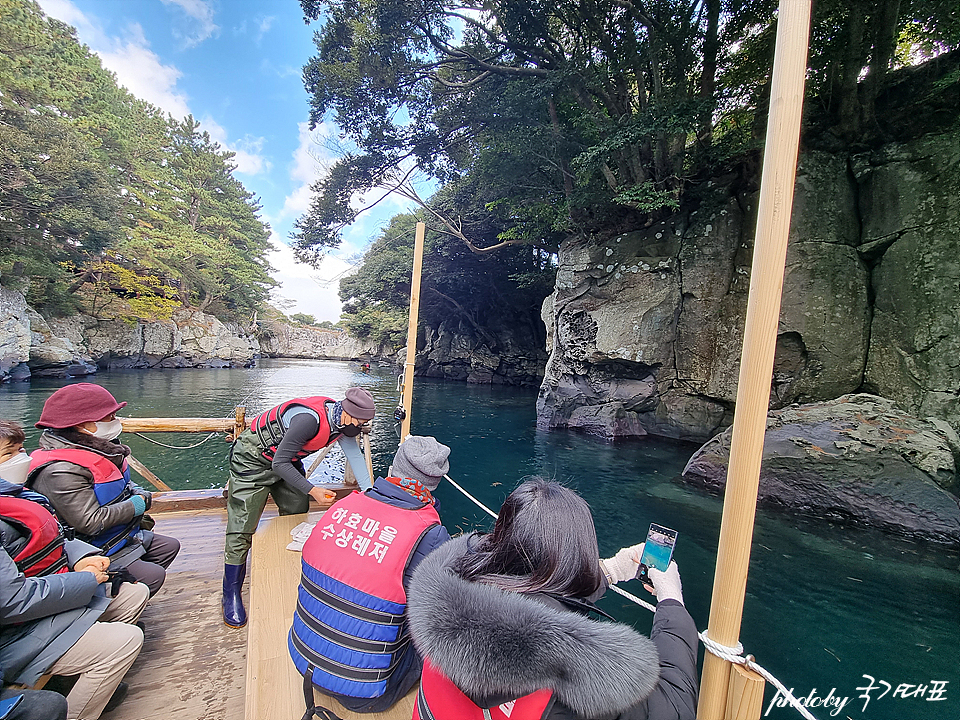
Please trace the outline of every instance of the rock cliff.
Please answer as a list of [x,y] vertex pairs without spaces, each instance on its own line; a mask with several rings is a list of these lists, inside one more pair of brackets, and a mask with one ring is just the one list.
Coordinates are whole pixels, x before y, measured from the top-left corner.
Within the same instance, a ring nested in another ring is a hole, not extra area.
[[[833,399],[848,392],[870,391],[895,401],[912,415],[940,418],[960,430],[960,192],[960,132],[955,131],[848,156],[818,151],[805,151],[800,157],[785,276],[770,408]],[[605,239],[572,239],[561,247],[556,289],[543,305],[550,355],[538,402],[538,421],[545,427],[576,427],[610,438],[651,434],[703,441],[730,423],[735,398],[756,218],[757,192],[734,181],[711,184],[696,209],[643,229]]]
[[345,360],[385,356],[390,350],[356,340],[343,333],[276,322],[268,323],[259,339],[240,328],[194,309],[182,309],[175,312],[170,320],[146,323],[99,319],[84,315],[61,318],[45,318],[28,306],[21,293],[0,286],[0,380],[25,380],[32,376],[75,376],[95,373],[98,368],[180,368],[225,367],[250,364],[260,356],[313,358]]

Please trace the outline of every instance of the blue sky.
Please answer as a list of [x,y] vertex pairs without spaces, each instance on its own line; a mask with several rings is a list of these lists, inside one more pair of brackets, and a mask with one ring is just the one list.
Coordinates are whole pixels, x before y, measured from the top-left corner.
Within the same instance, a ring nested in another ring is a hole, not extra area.
[[335,157],[336,127],[327,122],[311,132],[307,128],[308,105],[300,69],[315,52],[312,36],[315,26],[306,26],[296,0],[38,0],[45,13],[77,28],[79,40],[90,48],[133,94],[180,118],[191,112],[218,143],[237,153],[237,178],[262,201],[263,219],[273,227],[273,241],[278,250],[269,257],[281,286],[275,296],[291,301],[284,311],[312,313],[318,320],[338,320],[340,312],[336,281],[351,266],[345,261],[360,254],[392,215],[408,208],[406,201],[389,199],[361,217],[344,233],[343,247],[330,253],[319,270],[296,264],[286,243],[295,219],[308,208],[311,186]]

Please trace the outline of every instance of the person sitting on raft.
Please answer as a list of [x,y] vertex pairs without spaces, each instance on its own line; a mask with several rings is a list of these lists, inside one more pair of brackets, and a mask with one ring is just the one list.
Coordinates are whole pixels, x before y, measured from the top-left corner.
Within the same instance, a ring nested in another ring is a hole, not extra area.
[[696,664],[697,630],[684,606],[678,569],[673,562],[666,572],[648,571],[659,602],[649,639],[626,625],[589,619],[586,614],[610,584],[635,578],[643,545],[624,548],[612,558],[599,561],[596,537],[589,506],[577,493],[554,482],[535,477],[523,483],[506,498],[491,534],[471,534],[451,540],[422,561],[411,581],[407,610],[412,640],[424,657],[424,669],[413,720],[479,720],[486,718],[519,720],[693,720],[696,714],[697,694]]
[[[128,687],[121,680],[138,655],[143,643],[143,631],[134,624],[148,602],[149,590],[143,583],[119,583],[112,599],[104,591],[110,559],[100,554],[99,549],[81,540],[66,538],[45,497],[22,487],[27,467],[20,460],[24,435],[18,424],[0,420],[0,672],[4,685],[0,699],[23,698],[10,715],[3,715],[10,720],[55,720],[64,718],[94,720],[123,701]],[[32,686],[46,673],[79,677],[65,697],[50,691],[13,690],[5,687],[9,683]]]
[[93,383],[77,383],[58,389],[45,401],[37,427],[44,430],[39,440],[40,448],[32,453],[27,485],[49,499],[61,521],[75,531],[78,537],[100,548],[110,559],[112,569],[126,569],[135,579],[149,586],[151,596],[155,595],[164,583],[166,571],[179,552],[180,544],[177,539],[155,533],[143,528],[145,512],[151,507],[152,494],[131,482],[127,459],[131,450],[117,440],[123,428],[115,412],[126,406],[127,402],[118,402],[108,390]]
[[359,713],[383,712],[402,699],[421,677],[422,659],[410,642],[403,611],[412,572],[428,554],[451,538],[439,519],[433,492],[449,469],[449,448],[432,437],[408,436],[396,453],[387,478],[378,478],[370,491],[350,494],[334,504],[324,515],[303,547],[303,572],[298,605],[287,641],[295,666],[320,692],[335,697],[346,709]]
[[272,496],[281,515],[307,513],[310,496],[324,508],[330,507],[335,498],[334,494],[313,485],[305,476],[302,459],[338,440],[362,491],[370,489],[372,482],[361,452],[355,438],[375,414],[373,397],[367,390],[357,387],[347,389],[343,401],[321,396],[294,398],[258,415],[236,440],[231,450],[227,506],[228,517],[225,539],[222,607],[224,624],[233,628],[243,627],[248,621],[241,594],[249,549],[268,497]]

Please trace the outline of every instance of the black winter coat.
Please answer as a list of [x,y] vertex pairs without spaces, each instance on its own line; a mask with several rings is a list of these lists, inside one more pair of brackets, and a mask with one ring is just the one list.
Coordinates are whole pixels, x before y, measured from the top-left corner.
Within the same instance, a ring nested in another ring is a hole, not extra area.
[[592,620],[549,598],[529,596],[465,580],[450,569],[476,540],[474,534],[454,539],[427,556],[414,573],[408,594],[408,614],[412,639],[417,649],[479,706],[488,708],[545,687],[553,690],[553,704],[544,716],[549,720],[692,720],[696,717],[697,689],[696,667],[697,631],[693,621],[681,603],[667,599],[657,607],[650,639],[623,624]]

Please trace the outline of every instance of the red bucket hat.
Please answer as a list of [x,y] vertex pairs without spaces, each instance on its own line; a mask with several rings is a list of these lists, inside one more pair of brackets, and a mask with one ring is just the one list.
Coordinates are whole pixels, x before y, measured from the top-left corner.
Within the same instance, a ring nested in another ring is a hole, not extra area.
[[88,422],[96,422],[126,406],[127,402],[118,402],[111,393],[101,386],[90,383],[76,383],[57,390],[45,401],[39,421],[34,425],[39,428],[64,429]]

